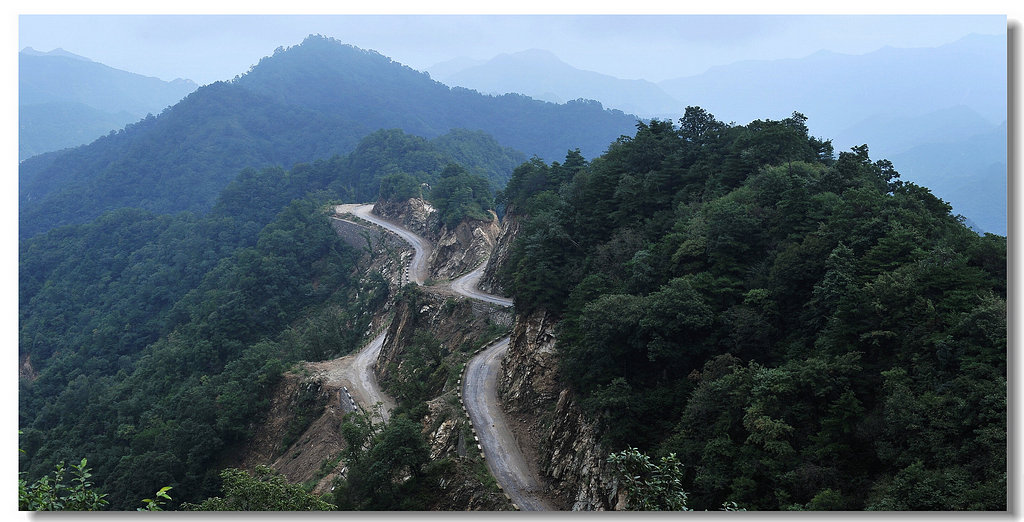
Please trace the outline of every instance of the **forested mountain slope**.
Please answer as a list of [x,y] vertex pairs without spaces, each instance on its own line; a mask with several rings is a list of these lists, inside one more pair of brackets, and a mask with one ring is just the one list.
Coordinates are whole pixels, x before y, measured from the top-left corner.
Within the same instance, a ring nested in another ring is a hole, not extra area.
[[193,81],[178,79],[169,82],[116,69],[59,49],[44,54],[28,47],[18,54],[19,110],[19,161],[41,153],[88,143],[103,135],[143,118],[149,113],[158,113],[168,106],[173,105],[198,87]]
[[[50,471],[56,462],[88,459],[94,470],[93,483],[107,495],[112,509],[131,510],[163,486],[173,486],[180,500],[197,500],[218,490],[217,473],[231,447],[248,439],[253,422],[267,406],[266,394],[290,361],[320,355],[305,352],[314,336],[329,342],[332,350],[352,350],[360,337],[351,319],[373,294],[368,287],[360,290],[365,299],[356,298],[359,282],[350,277],[358,252],[341,242],[315,202],[297,199],[263,228],[252,246],[224,245],[225,236],[233,232],[225,223],[116,213],[89,224],[55,230],[27,248],[62,256],[22,312],[22,360],[39,368],[37,379],[21,379],[19,394],[21,469],[31,481]],[[316,327],[323,324],[337,325],[330,331]]]
[[[289,364],[301,360],[317,361],[346,354],[362,340],[366,319],[388,298],[388,289],[379,273],[363,276],[359,251],[340,240],[325,213],[328,201],[355,197],[375,199],[382,179],[404,179],[418,189],[425,181],[435,186],[428,194],[453,219],[475,208],[478,213],[494,205],[488,178],[503,180],[501,171],[523,160],[482,133],[459,131],[430,140],[394,130],[382,130],[364,138],[351,154],[297,165],[287,172],[279,167],[241,170],[222,191],[208,214],[158,214],[138,209],[119,209],[83,224],[59,227],[19,243],[19,358],[23,371],[19,393],[21,469],[31,481],[52,470],[56,462],[87,458],[94,471],[94,484],[107,494],[113,509],[131,509],[162,486],[174,486],[176,501],[199,501],[218,492],[218,471],[239,445],[249,440],[253,426],[266,411],[269,391]],[[476,187],[475,201],[464,201],[455,182]],[[451,166],[455,157],[463,159],[469,167]]]
[[580,102],[557,105],[518,96],[489,97],[464,89],[452,89],[374,52],[355,48],[327,38],[312,35],[299,45],[276,52],[233,81],[204,86],[158,116],[137,123],[84,147],[24,161],[19,168],[19,217],[22,236],[32,236],[58,225],[85,222],[105,211],[123,207],[136,207],[156,212],[207,211],[219,193],[242,167],[290,166],[351,151],[363,136],[382,128],[396,128],[432,139],[456,129],[484,130],[503,146],[553,159],[578,146],[588,155],[600,154],[608,143],[631,129],[636,117],[601,108],[599,104]]
[[[1007,141],[998,136],[999,126],[1007,121],[1007,35],[971,35],[938,47],[906,48],[885,47],[859,56],[822,51],[800,59],[744,61],[712,68],[699,75],[668,80],[658,83],[669,93],[688,104],[705,108],[726,122],[746,123],[756,118],[783,118],[795,109],[810,117],[811,135],[828,137],[841,149],[868,143],[877,156],[890,159],[906,179],[929,188],[933,193],[952,204],[954,212],[968,217],[982,231],[1006,235]],[[920,147],[939,151],[944,158],[940,161],[911,152]],[[948,183],[950,176],[970,181],[970,190],[963,190],[965,182]],[[948,172],[938,172],[951,163],[957,165]],[[1001,167],[1002,176],[994,175]]]
[[486,131],[502,144],[525,153],[551,159],[561,158],[568,149],[579,148],[589,157],[601,154],[608,144],[622,134],[630,132],[637,118],[617,110],[604,110],[598,102],[576,101],[560,105],[539,101],[520,95],[486,96],[465,88],[452,88],[430,79],[429,75],[411,69],[375,52],[348,46],[329,38],[310,36],[300,45],[278,50],[235,81],[238,85],[289,104],[330,114],[338,114],[370,130],[396,127],[414,134],[431,137],[448,132],[452,127]]
[[[207,85],[158,117],[146,119],[92,145],[27,161],[21,167],[19,244],[20,468],[32,481],[64,462],[87,457],[113,508],[131,510],[160,487],[174,486],[176,503],[200,501],[219,492],[219,472],[268,409],[269,391],[292,362],[340,357],[357,346],[391,298],[422,314],[415,291],[394,295],[381,271],[368,270],[361,250],[341,241],[324,214],[329,202],[425,196],[447,227],[465,218],[491,218],[492,190],[504,186],[497,200],[520,222],[505,269],[505,288],[513,291],[517,315],[545,310],[557,319],[558,376],[602,431],[607,452],[633,446],[655,457],[674,453],[687,465],[682,485],[693,509],[716,509],[728,500],[748,509],[1006,509],[1006,237],[974,234],[924,187],[903,182],[889,161],[871,159],[866,145],[841,152],[809,134],[804,116],[729,125],[692,106],[680,121],[647,123],[585,103],[559,106],[514,96],[491,97],[447,88],[378,54],[311,36],[302,45],[280,50],[232,82]],[[411,481],[426,496],[437,493],[418,476],[425,443],[415,422],[402,422],[387,444],[373,449],[359,471],[385,478],[363,483],[395,485],[394,470],[380,471],[377,461],[416,449]],[[404,410],[425,415],[428,386],[410,363],[400,371]],[[356,504],[379,489],[339,491],[353,506],[428,506],[386,491],[379,502]],[[419,339],[406,352],[451,373],[438,339]]]
[[901,181],[888,160],[871,161],[866,146],[834,155],[830,144],[808,136],[802,115],[735,126],[721,123],[701,109],[689,108],[678,126],[666,121],[639,125],[635,136],[619,140],[592,163],[570,154],[564,163],[529,162],[518,169],[501,197],[522,225],[504,272],[519,315],[544,309],[558,317],[557,344],[560,377],[602,429],[605,452],[637,447],[655,457],[675,453],[683,464],[691,509],[716,509],[728,500],[748,509],[1006,510],[1006,311],[1006,237],[973,233],[949,213],[950,207],[923,187]]

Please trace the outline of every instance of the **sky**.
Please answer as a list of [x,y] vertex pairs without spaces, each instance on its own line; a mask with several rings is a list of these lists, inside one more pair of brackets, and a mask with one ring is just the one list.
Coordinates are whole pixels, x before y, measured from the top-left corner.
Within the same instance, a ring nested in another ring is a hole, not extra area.
[[932,15],[897,16],[843,15],[821,16],[785,15],[750,16],[744,15],[400,15],[109,15],[19,14],[18,19],[18,47],[47,51],[58,47],[116,68],[169,80],[186,77],[202,85],[240,75],[279,46],[297,45],[308,34],[318,33],[366,49],[372,49],[420,71],[452,58],[465,57],[480,60],[533,48],[547,49],[574,67],[630,79],[662,80],[698,74],[713,66],[753,59],[799,58],[821,50],[860,55],[888,45],[898,47],[930,47],[952,42],[968,34],[1006,34],[1006,17],[997,15]]

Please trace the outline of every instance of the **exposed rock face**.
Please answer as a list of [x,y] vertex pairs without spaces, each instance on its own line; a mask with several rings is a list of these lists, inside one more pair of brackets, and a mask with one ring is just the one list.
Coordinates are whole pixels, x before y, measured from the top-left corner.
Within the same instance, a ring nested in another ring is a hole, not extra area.
[[502,364],[502,373],[498,386],[498,391],[507,412],[536,412],[542,410],[551,410],[561,391],[557,378],[557,363],[555,349],[555,321],[545,311],[538,311],[525,318],[520,317],[516,320],[511,337],[510,345]]
[[423,420],[423,432],[430,446],[431,460],[435,462],[446,459],[448,466],[444,475],[435,486],[444,493],[437,496],[438,501],[431,509],[444,511],[463,510],[477,510],[498,511],[511,509],[511,503],[496,488],[483,485],[476,477],[480,467],[485,465],[477,455],[477,451],[469,434],[468,420],[458,406],[458,397],[453,393],[449,392],[428,402],[429,413]]
[[478,471],[474,468],[482,464],[463,459],[450,460],[450,468],[436,484],[437,496],[438,501],[428,509],[435,511],[512,511],[512,505],[496,488],[483,486],[478,478]]
[[[390,383],[407,379],[409,374],[403,365],[410,364],[407,351],[417,332],[427,332],[442,344],[442,355],[450,368],[456,368],[472,354],[472,349],[484,341],[480,334],[493,330],[488,327],[509,313],[499,307],[423,289],[407,287],[396,301],[393,318],[376,365],[376,372],[381,383],[387,390]],[[463,412],[456,391],[457,374],[451,375],[429,385],[438,396],[427,402],[428,412],[421,422],[422,430],[429,445],[431,461],[446,461],[444,475],[435,487],[444,493],[438,495],[438,503],[430,508],[436,510],[510,510],[512,505],[500,491],[481,482],[479,477],[484,465],[473,441],[468,419]],[[412,371],[430,382],[433,377]]]
[[605,461],[606,453],[599,443],[599,434],[593,422],[587,419],[576,403],[570,390],[562,390],[559,396],[546,446],[547,450],[544,460],[547,467],[544,472],[553,479],[559,491],[573,496],[573,511],[623,509],[625,504],[625,492],[619,490],[617,481]]
[[[382,347],[375,366],[375,372],[380,382],[384,384],[390,377],[392,372],[400,362],[406,344],[412,337],[417,321],[416,303],[410,303],[408,299],[401,299],[396,302],[393,319],[390,324]],[[430,295],[420,293],[425,298],[431,302],[422,306],[424,312],[436,305]]]
[[[340,431],[344,416],[349,410],[343,406],[340,395],[342,384],[332,381],[331,377],[315,370],[310,373],[310,366],[318,363],[309,363],[298,373],[286,372],[270,394],[271,405],[267,415],[253,425],[254,436],[248,445],[231,457],[230,465],[250,470],[258,465],[268,465],[285,475],[290,482],[299,483],[320,477],[322,463],[336,456],[348,446]],[[369,233],[372,252],[368,252],[363,260],[361,277],[364,283],[370,278],[383,274],[388,281],[392,296],[400,287],[400,275],[408,255],[403,256],[404,242],[392,234],[376,231],[355,223],[331,219],[332,224],[344,240],[349,235],[361,249],[367,244],[363,234]],[[366,340],[370,339],[375,331],[383,325],[393,304],[392,299],[388,299],[372,310],[366,310],[363,316],[353,320],[352,328],[365,329]],[[332,480],[341,473],[344,466],[343,461],[337,468],[326,472],[313,489],[317,493],[329,491]],[[289,438],[293,441],[288,448],[282,442]],[[299,434],[294,432],[302,426],[306,428]],[[304,409],[306,418],[298,417]]]
[[20,355],[19,376],[20,380],[31,382],[35,381],[37,375],[31,363],[29,354]]
[[474,268],[489,256],[502,230],[496,216],[492,211],[490,220],[463,219],[457,226],[450,230],[440,222],[438,211],[424,200],[415,198],[400,202],[379,201],[375,204],[374,212],[378,215],[399,224],[434,243],[434,249],[428,261],[432,279],[452,279]]
[[429,261],[433,277],[440,279],[453,279],[474,268],[480,263],[487,259],[494,247],[501,230],[496,215],[491,211],[491,221],[483,221],[466,218],[457,225],[453,231],[444,227]]
[[[372,338],[381,326],[389,323],[385,342],[375,366],[380,382],[387,388],[389,379],[400,373],[407,349],[416,331],[427,331],[443,345],[448,368],[455,368],[472,354],[472,348],[459,351],[466,345],[474,347],[512,325],[511,310],[494,305],[453,295],[447,287],[402,287],[400,275],[411,253],[399,237],[355,222],[331,220],[342,238],[361,249],[368,246],[362,278],[377,278],[382,273],[391,286],[389,298],[353,322],[353,328],[365,329],[366,340]],[[347,445],[339,429],[348,410],[340,396],[342,383],[329,364],[351,358],[347,356],[335,360],[308,363],[297,373],[286,373],[271,394],[272,404],[267,416],[254,424],[254,441],[231,457],[230,465],[247,469],[260,465],[271,465],[294,483],[315,480],[314,494],[330,491],[333,479],[348,472],[344,460],[328,470],[325,464],[336,461]],[[437,382],[435,398],[428,402],[428,413],[422,420],[423,432],[429,442],[432,462],[442,461],[444,472],[435,487],[439,492],[432,510],[511,510],[511,502],[493,485],[479,478],[487,474],[455,392],[456,374]],[[498,230],[496,218],[479,226],[465,221],[450,234],[452,253],[445,262],[450,272],[483,259]],[[437,213],[425,202],[413,200],[403,205],[385,205],[384,217],[400,223],[437,242],[445,243],[445,232],[431,216]],[[29,361],[23,360],[22,373],[31,368]],[[477,253],[459,255],[463,247]],[[294,441],[284,448],[283,440]]]
[[599,443],[599,433],[595,424],[586,417],[573,398],[572,392],[562,386],[557,379],[556,322],[547,312],[537,311],[527,317],[518,317],[514,327],[508,351],[503,362],[498,391],[508,414],[523,426],[520,441],[534,446],[536,457],[545,476],[551,482],[554,494],[562,500],[568,510],[607,510],[621,507],[622,500],[615,480],[605,462],[605,451]]
[[402,297],[397,299],[393,311],[394,315],[376,364],[376,374],[385,388],[393,370],[401,366],[404,352],[417,330],[427,331],[439,341],[447,352],[458,350],[463,344],[476,342],[492,323],[499,324],[507,316],[507,312],[498,307],[458,297],[453,297],[418,289],[405,289]]
[[[435,461],[444,458],[468,456],[467,448],[466,433],[468,421],[458,406],[458,397],[447,394],[427,402],[429,412],[423,420],[424,428],[423,432],[426,436],[430,447],[431,460]],[[454,399],[455,405],[451,404]]]
[[487,265],[478,287],[485,292],[497,295],[508,295],[507,290],[502,285],[499,280],[498,272],[500,268],[506,265],[511,254],[512,244],[520,229],[521,221],[514,208],[509,208],[501,224],[501,229],[496,239],[495,244],[487,261]]
[[[242,453],[242,460],[236,464],[245,469],[251,469],[257,465],[269,464],[295,484],[314,478],[322,462],[338,454],[347,446],[339,429],[345,412],[340,407],[337,390],[326,387],[317,380],[311,380],[286,372],[271,394],[271,406],[265,420],[256,427],[255,434],[248,447]],[[297,412],[312,407],[314,414],[310,423],[289,448],[282,447],[282,441],[294,422],[298,421]],[[318,482],[317,493],[329,486],[331,475]],[[314,404],[302,404],[312,400]]]
[[380,200],[374,204],[374,213],[384,218],[400,224],[418,235],[436,243],[440,237],[442,226],[439,216],[439,212],[424,199],[415,198],[399,202]]

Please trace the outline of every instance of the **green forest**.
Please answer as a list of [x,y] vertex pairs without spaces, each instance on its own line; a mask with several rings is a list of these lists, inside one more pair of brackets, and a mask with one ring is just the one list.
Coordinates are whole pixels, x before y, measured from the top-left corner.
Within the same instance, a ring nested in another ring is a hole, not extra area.
[[[172,486],[173,506],[214,496],[219,490],[224,457],[250,438],[251,430],[267,408],[268,392],[294,362],[338,357],[358,347],[367,318],[389,298],[383,276],[361,281],[357,264],[362,253],[340,241],[325,215],[328,202],[372,199],[387,176],[407,177],[418,184],[439,181],[432,201],[451,200],[447,214],[492,208],[492,186],[513,170],[507,152],[482,133],[455,131],[433,142],[395,130],[382,130],[364,138],[354,152],[284,170],[278,167],[242,169],[223,191],[208,213],[159,214],[132,208],[110,211],[87,224],[63,226],[19,243],[19,353],[37,375],[19,382],[20,471],[33,482],[61,464],[88,460],[95,485],[107,495],[108,509],[132,509],[162,487]],[[476,188],[476,200],[462,202],[443,188],[459,180]]]
[[[1005,510],[1007,500],[1006,237],[973,233],[929,189],[902,181],[891,162],[871,159],[867,145],[836,153],[829,141],[809,136],[804,115],[740,125],[722,123],[701,108],[689,107],[679,121],[643,121],[590,161],[576,148],[559,163],[524,157],[479,131],[456,131],[430,140],[393,129],[371,133],[345,154],[284,167],[237,167],[206,210],[176,212],[116,207],[76,224],[34,229],[19,242],[19,355],[35,374],[19,380],[20,473],[28,485],[61,468],[106,496],[90,505],[102,509],[423,509],[434,504],[432,484],[455,462],[432,462],[417,421],[400,414],[384,426],[355,415],[344,427],[351,473],[332,496],[318,498],[265,468],[243,473],[227,464],[269,407],[269,391],[296,362],[341,356],[359,347],[369,318],[391,298],[384,276],[360,277],[362,252],[340,241],[325,214],[330,203],[425,196],[449,226],[495,209],[523,224],[502,274],[520,316],[542,310],[558,320],[559,377],[599,425],[606,453],[634,451],[674,466],[689,509],[717,509],[727,502],[746,510]],[[403,410],[421,418],[428,393],[403,373]],[[430,360],[437,341],[420,337],[412,354]],[[32,510],[50,507],[40,493]]]
[[588,162],[573,150],[562,163],[533,160],[518,167],[499,200],[524,223],[504,275],[520,314],[542,309],[557,317],[560,375],[602,427],[604,444],[609,452],[636,448],[653,457],[676,456],[682,464],[682,484],[692,509],[715,509],[727,501],[749,510],[826,509],[851,510],[1002,510],[1006,508],[1006,311],[1006,237],[976,234],[925,188],[902,181],[890,162],[870,159],[867,145],[835,154],[830,143],[808,135],[803,114],[740,126],[724,124],[700,108],[690,107],[679,121],[639,123],[635,136],[618,139],[604,155]]
[[[371,146],[388,153],[385,141],[368,146],[363,139],[384,128],[423,137],[415,147],[432,149],[469,169],[483,168],[499,189],[527,153],[557,160],[569,146],[583,148],[589,157],[599,155],[609,142],[630,129],[636,117],[604,108],[597,102],[576,101],[560,105],[539,101],[520,95],[487,96],[464,88],[451,88],[375,52],[349,46],[331,38],[312,35],[300,44],[278,50],[235,79],[202,86],[177,104],[81,147],[31,158],[19,164],[19,227],[22,237],[35,236],[59,225],[87,223],[108,211],[130,206],[158,213],[207,212],[240,169],[276,166],[290,171],[296,164],[325,160]],[[376,185],[354,183],[357,200],[365,202],[376,195]],[[433,161],[410,156],[408,161]]]

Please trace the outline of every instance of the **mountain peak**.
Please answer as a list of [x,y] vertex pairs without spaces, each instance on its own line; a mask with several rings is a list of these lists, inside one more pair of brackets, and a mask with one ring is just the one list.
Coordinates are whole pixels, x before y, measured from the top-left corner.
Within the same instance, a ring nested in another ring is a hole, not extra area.
[[484,63],[449,74],[441,79],[448,85],[460,86],[491,94],[517,93],[553,103],[561,103],[565,100],[587,99],[600,101],[603,106],[646,117],[678,114],[683,104],[662,91],[656,84],[641,80],[626,80],[598,72],[579,69],[563,61],[549,50],[533,48],[513,53],[503,53]]
[[47,52],[42,52],[30,47],[26,47],[19,52],[22,54],[30,56],[39,56],[62,57],[75,59],[88,62],[94,62],[90,59],[67,51],[59,47]]

